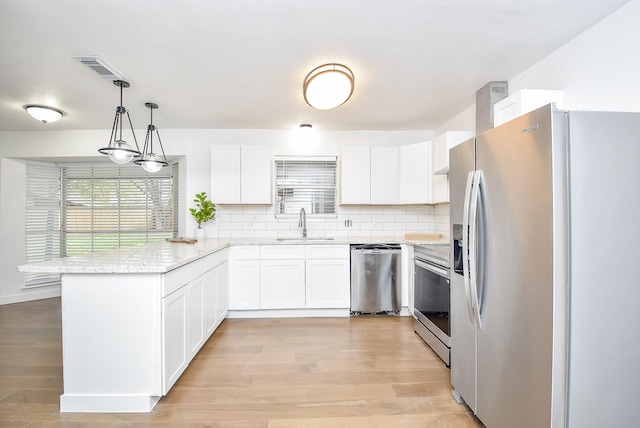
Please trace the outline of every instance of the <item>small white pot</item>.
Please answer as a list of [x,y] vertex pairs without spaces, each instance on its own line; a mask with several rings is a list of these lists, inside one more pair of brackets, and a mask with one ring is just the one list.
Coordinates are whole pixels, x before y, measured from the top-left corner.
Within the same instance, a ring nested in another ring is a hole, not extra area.
[[194,230],[194,234],[195,238],[202,239],[204,239],[206,236],[206,232],[204,228],[195,228]]

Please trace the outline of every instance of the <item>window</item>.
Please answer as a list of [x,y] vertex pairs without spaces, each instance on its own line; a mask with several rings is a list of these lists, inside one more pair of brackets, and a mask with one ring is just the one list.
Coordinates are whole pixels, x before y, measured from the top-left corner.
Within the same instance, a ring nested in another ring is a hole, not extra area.
[[335,157],[294,158],[280,157],[276,159],[276,178],[275,182],[276,202],[275,212],[277,217],[285,217],[299,214],[301,208],[305,208],[307,215],[319,217],[337,217],[336,204],[337,199],[336,182],[336,169],[337,161]]
[[[60,257],[60,216],[61,212],[60,195],[60,168],[48,165],[28,163],[27,168],[26,189],[25,226],[25,236],[26,262],[38,262]],[[25,286],[29,287],[49,285],[60,282],[60,275],[52,273],[26,273],[25,278]]]
[[[174,164],[152,175],[137,166],[89,166],[79,165],[56,167],[29,164],[27,170],[27,231],[26,262],[32,262],[137,244],[163,240],[177,235],[178,219],[178,165]],[[25,286],[47,285],[60,278],[39,278],[28,276]]]

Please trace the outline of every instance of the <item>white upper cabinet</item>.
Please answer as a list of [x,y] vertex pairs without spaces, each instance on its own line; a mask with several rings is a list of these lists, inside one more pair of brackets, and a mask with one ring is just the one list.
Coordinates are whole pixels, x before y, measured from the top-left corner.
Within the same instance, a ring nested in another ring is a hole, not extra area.
[[371,186],[370,190],[371,200],[371,204],[399,204],[399,147],[379,147],[375,146],[371,148]]
[[423,142],[415,144],[400,146],[345,147],[342,152],[341,171],[341,204],[350,204],[395,205],[402,204],[426,204],[431,203],[431,178],[432,174],[431,157],[431,142]]
[[272,180],[272,158],[270,148],[266,146],[252,145],[247,146],[227,145],[213,146],[211,152],[211,199],[214,203],[223,204],[271,204],[272,192],[271,184]]
[[398,204],[398,191],[399,151],[398,147],[359,146],[357,147],[346,147],[342,149],[341,172],[341,204]]
[[553,102],[560,109],[564,108],[564,92],[560,90],[549,90],[527,89],[523,89],[494,104],[494,126],[498,126],[514,118],[522,115],[543,106]]
[[449,179],[448,175],[449,169],[449,150],[453,147],[473,137],[475,133],[471,131],[449,131],[436,137],[433,143],[432,158],[433,162],[432,191],[431,203],[445,203],[449,202]]
[[370,147],[345,147],[342,151],[340,188],[341,192],[341,198],[340,200],[342,204],[370,204],[371,200],[370,188],[371,184],[371,158]]
[[399,204],[423,204],[430,203],[431,199],[431,165],[430,158],[431,142],[420,142],[422,143],[413,144],[400,147],[399,156]]

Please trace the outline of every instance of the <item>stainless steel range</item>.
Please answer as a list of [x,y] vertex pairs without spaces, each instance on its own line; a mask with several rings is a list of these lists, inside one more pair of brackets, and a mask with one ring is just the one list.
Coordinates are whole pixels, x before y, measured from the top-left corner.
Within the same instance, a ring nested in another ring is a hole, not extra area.
[[414,265],[415,269],[414,290],[414,330],[436,353],[449,367],[450,363],[450,349],[451,345],[449,320],[450,302],[449,269],[449,243],[441,244],[415,245],[414,250]]

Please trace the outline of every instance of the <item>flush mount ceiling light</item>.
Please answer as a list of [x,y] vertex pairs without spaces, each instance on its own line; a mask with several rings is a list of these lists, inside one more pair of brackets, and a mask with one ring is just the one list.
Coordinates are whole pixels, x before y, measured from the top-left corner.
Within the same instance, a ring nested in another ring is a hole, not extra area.
[[[152,173],[160,171],[162,167],[168,165],[158,130],[153,124],[153,110],[158,108],[157,104],[148,102],[144,105],[149,108],[151,117],[147,130],[141,158],[134,161],[134,163],[142,166],[145,171]],[[153,134],[155,131],[162,154],[162,157],[154,153],[153,148]]]
[[56,109],[49,107],[37,105],[26,105],[24,107],[29,114],[34,118],[45,123],[52,123],[57,121],[63,116],[62,112]]
[[322,110],[328,110],[339,106],[343,104],[349,99],[353,92],[354,88],[354,74],[349,68],[343,65],[333,63],[323,65],[314,69],[306,76],[303,86],[303,93],[305,101],[312,107]]
[[[117,107],[110,138],[109,145],[98,150],[100,153],[108,155],[111,160],[118,164],[125,164],[129,162],[135,157],[141,156],[129,114],[128,110],[123,107],[122,98],[123,88],[127,88],[130,86],[128,82],[120,80],[116,80],[112,82],[120,88],[120,105]],[[127,117],[136,148],[135,149],[123,139],[122,134],[123,123],[125,113]]]

